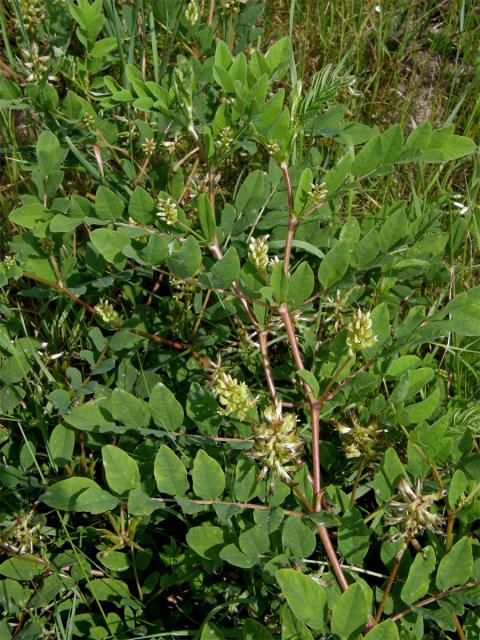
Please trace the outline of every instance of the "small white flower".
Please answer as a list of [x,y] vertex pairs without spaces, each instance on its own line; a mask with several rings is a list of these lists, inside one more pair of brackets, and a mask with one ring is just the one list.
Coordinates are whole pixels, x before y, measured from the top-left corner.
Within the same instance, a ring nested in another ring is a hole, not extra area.
[[103,321],[109,324],[113,324],[117,322],[119,317],[112,304],[108,303],[105,299],[101,299],[99,303],[95,307],[96,312]]
[[277,141],[273,139],[269,139],[266,143],[266,148],[269,154],[269,155],[274,156],[279,153],[280,149],[280,145]]
[[468,212],[469,208],[469,207],[460,201],[458,200],[454,200],[453,199],[452,204],[459,209],[459,215],[464,215]]
[[170,197],[164,198],[160,196],[157,200],[157,216],[168,225],[173,225],[177,222],[178,216],[178,208],[174,200]]
[[146,156],[151,157],[154,153],[156,149],[156,143],[154,139],[152,138],[148,138],[150,139],[146,139],[144,143],[142,143],[142,149]]
[[199,13],[197,4],[195,0],[191,0],[188,4],[185,10],[184,14],[187,21],[192,27],[197,23],[199,17]]
[[219,402],[223,407],[217,412],[221,415],[228,415],[235,414],[241,420],[245,419],[249,410],[254,407],[256,401],[245,383],[241,383],[235,378],[224,372],[220,372],[216,380],[214,388],[214,392]]
[[266,235],[258,238],[251,238],[249,245],[249,251],[248,255],[249,259],[259,271],[265,271],[269,263],[268,252],[268,245],[267,241],[270,236]]
[[377,336],[374,335],[372,331],[372,323],[370,311],[363,312],[359,309],[353,317],[347,328],[347,337],[346,341],[349,348],[349,353],[353,356],[356,351],[359,351],[373,346],[377,340]]

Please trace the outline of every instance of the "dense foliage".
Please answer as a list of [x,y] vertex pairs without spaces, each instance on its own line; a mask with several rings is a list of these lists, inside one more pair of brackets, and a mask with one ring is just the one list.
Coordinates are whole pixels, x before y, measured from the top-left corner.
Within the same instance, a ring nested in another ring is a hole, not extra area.
[[478,374],[472,358],[480,332],[480,290],[465,258],[478,235],[475,199],[479,179],[460,196],[452,190],[478,174],[476,141],[454,132],[454,124],[434,127],[427,121],[407,130],[394,123],[381,128],[354,121],[342,100],[356,89],[346,65],[326,65],[302,83],[289,37],[261,41],[262,2],[114,2],[110,0],[51,2],[14,0],[0,11],[4,46],[0,101],[5,173],[3,260],[0,265],[1,561],[1,638],[196,638],[384,640],[479,636],[480,552],[476,528],[480,515],[479,412],[470,395]]

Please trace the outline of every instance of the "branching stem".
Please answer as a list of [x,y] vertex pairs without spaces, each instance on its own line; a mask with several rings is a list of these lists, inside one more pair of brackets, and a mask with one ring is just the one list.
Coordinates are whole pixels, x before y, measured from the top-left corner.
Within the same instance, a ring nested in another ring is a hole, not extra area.
[[[311,411],[312,441],[312,458],[314,498],[313,511],[320,511],[322,507],[321,502],[321,478],[320,455],[320,412],[321,404],[315,396],[311,387],[304,381],[303,386],[308,399]],[[293,192],[287,163],[282,163],[282,170],[287,193],[289,216],[289,224],[285,246],[284,259],[284,273],[288,279],[292,245],[297,224],[295,217]],[[339,584],[343,591],[348,590],[348,583],[341,566],[327,528],[323,525],[317,523],[317,529],[326,553]],[[283,302],[279,309],[286,331],[294,362],[298,370],[304,370],[305,368],[287,303]]]

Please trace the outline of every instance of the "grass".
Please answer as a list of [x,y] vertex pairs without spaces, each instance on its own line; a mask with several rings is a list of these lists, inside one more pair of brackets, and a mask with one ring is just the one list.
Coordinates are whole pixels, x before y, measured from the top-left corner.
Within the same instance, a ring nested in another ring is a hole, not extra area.
[[[266,3],[265,40],[275,39],[288,30],[296,52],[299,77],[308,87],[314,72],[329,64],[343,72],[348,71],[355,81],[351,89],[342,91],[341,98],[353,120],[385,130],[390,124],[399,122],[407,133],[427,119],[439,126],[452,123],[457,133],[480,140],[480,53],[478,49],[480,34],[480,7],[475,0],[420,1],[388,0],[380,2],[361,0],[315,2],[296,0],[281,5],[271,0]],[[383,204],[416,194],[418,207],[432,201],[451,201],[451,215],[440,223],[450,233],[455,224],[465,240],[462,255],[452,252],[450,266],[458,275],[462,287],[473,287],[478,282],[478,254],[480,247],[480,212],[477,205],[480,186],[480,167],[478,159],[461,167],[429,168],[421,171],[405,169],[400,180],[387,177],[380,193],[365,190],[361,198],[349,203],[358,215],[368,215]],[[454,340],[446,356],[446,367],[454,372],[452,384],[461,397],[475,397],[480,371],[480,341]],[[452,203],[459,200],[470,208],[466,217],[459,220],[459,209]]]

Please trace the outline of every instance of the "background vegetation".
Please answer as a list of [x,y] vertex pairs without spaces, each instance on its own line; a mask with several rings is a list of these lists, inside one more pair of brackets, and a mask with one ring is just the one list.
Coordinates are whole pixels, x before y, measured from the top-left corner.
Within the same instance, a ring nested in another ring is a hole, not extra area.
[[479,464],[480,293],[477,286],[479,229],[480,8],[476,2],[314,2],[138,0],[9,0],[0,6],[2,46],[0,61],[0,552],[0,638],[120,638],[367,639],[480,637]]

